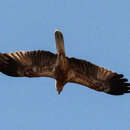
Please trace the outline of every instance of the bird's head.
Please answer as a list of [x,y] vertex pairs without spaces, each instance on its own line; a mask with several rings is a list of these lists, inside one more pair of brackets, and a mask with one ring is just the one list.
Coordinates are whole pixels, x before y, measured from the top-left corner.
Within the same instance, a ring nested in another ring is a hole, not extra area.
[[58,93],[59,94],[60,94],[64,87],[65,83],[64,83],[60,81],[56,80],[56,86],[55,86]]

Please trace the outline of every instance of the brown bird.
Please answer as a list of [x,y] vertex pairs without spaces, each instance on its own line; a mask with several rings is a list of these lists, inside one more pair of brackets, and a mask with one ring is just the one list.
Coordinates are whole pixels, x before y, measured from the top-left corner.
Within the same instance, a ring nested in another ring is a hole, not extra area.
[[34,51],[30,51],[24,52],[24,51],[8,53],[0,53],[0,72],[1,72],[9,76],[20,77],[47,77],[54,78],[56,81],[56,89],[60,95],[60,93],[65,85],[69,82],[73,83],[77,83],[88,87],[97,91],[105,92],[105,93],[113,95],[122,95],[126,93],[130,93],[130,83],[128,83],[126,78],[123,78],[123,76],[124,75],[113,72],[102,67],[100,67],[87,61],[79,59],[66,57],[64,46],[64,40],[62,32],[56,30],[55,35],[57,54],[52,53],[48,51],[40,51],[42,50]]

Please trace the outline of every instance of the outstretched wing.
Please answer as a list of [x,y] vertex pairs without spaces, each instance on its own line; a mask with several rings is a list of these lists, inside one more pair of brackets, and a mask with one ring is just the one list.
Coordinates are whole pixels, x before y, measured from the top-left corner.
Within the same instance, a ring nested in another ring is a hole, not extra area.
[[91,63],[86,61],[73,58],[69,58],[70,68],[69,82],[77,83],[83,85],[84,85],[90,88],[94,89],[98,91],[102,91],[109,94],[116,95],[121,95],[125,93],[130,93],[130,84],[126,82],[128,81],[125,77],[124,79],[122,74],[118,74],[108,70],[102,67],[100,67]]
[[21,77],[25,76],[30,77],[36,77],[45,76],[54,78],[53,70],[56,60],[57,55],[47,51],[42,51],[38,50],[39,51],[21,52],[5,53],[0,53],[0,72],[4,73],[5,74],[10,76]]

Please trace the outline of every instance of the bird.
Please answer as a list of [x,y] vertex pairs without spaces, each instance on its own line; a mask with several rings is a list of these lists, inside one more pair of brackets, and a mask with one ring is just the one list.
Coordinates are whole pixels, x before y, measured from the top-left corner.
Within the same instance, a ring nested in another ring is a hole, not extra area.
[[16,77],[27,77],[31,78],[36,77],[47,77],[54,78],[55,80],[55,86],[58,93],[59,95],[67,83],[76,83],[97,91],[112,95],[122,95],[128,93],[130,93],[130,83],[128,83],[128,79],[124,78],[124,74],[119,74],[103,67],[101,67],[86,60],[79,59],[72,57],[67,57],[66,54],[64,44],[64,39],[62,31],[56,30],[54,35],[55,35],[56,50],[56,54],[49,51],[42,50],[26,51],[20,51],[5,53],[0,53],[0,72],[1,72],[6,75]]

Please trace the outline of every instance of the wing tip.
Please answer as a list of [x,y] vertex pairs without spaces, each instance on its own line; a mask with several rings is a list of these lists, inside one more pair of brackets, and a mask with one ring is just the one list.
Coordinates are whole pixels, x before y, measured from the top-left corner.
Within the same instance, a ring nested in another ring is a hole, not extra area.
[[110,88],[108,92],[105,92],[112,95],[122,95],[126,93],[130,93],[130,83],[128,83],[128,79],[127,78],[123,78],[124,75],[122,74],[115,74],[117,75],[113,76],[113,78],[109,80],[109,82]]

